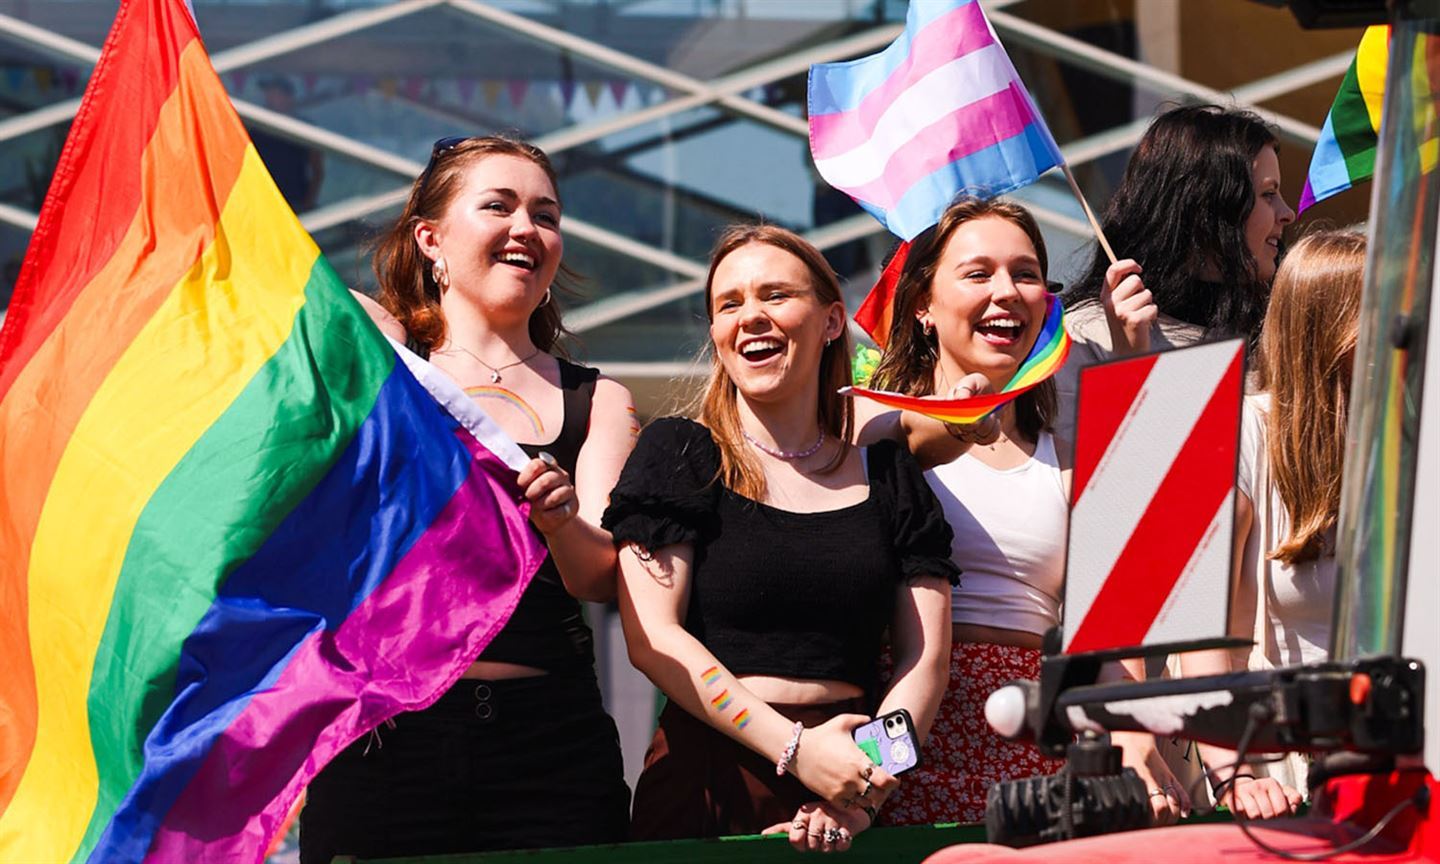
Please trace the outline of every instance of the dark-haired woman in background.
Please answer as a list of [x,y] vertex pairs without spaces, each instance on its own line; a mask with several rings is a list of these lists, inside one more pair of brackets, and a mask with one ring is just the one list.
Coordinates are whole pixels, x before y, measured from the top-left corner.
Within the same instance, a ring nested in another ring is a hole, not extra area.
[[459,681],[429,708],[400,716],[342,752],[311,784],[301,820],[301,857],[304,862],[329,862],[333,856],[388,857],[615,842],[625,838],[629,804],[615,725],[603,708],[594,670],[593,641],[577,600],[609,600],[616,591],[616,555],[609,535],[597,523],[633,441],[633,404],[626,388],[558,355],[562,329],[552,287],[564,251],[555,169],[540,149],[503,136],[438,141],[399,219],[378,243],[374,260],[383,308],[362,300],[385,332],[415,350],[459,383],[532,458],[517,478],[549,553],[508,622]]
[[1056,378],[1061,405],[1056,428],[1062,438],[1072,439],[1078,374],[1081,368],[1114,357],[1232,337],[1257,341],[1281,250],[1282,233],[1296,216],[1282,196],[1277,140],[1271,128],[1251,112],[1198,104],[1171,109],[1156,118],[1142,137],[1105,212],[1102,228],[1121,261],[1113,266],[1098,248],[1088,272],[1067,293],[1067,327],[1073,340],[1070,358]]

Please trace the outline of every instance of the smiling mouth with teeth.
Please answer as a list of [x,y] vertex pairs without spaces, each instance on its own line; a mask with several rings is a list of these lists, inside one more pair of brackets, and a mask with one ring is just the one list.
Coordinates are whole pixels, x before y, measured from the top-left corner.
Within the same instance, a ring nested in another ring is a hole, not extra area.
[[782,349],[780,343],[772,340],[759,340],[746,344],[740,352],[745,359],[753,361],[763,361],[779,354]]
[[526,270],[534,270],[536,265],[535,259],[526,253],[510,252],[500,254],[494,257],[499,262],[505,264],[519,267]]
[[995,337],[1013,340],[1019,338],[1024,329],[1024,324],[1014,318],[1004,318],[985,321],[976,326],[976,330],[982,334]]

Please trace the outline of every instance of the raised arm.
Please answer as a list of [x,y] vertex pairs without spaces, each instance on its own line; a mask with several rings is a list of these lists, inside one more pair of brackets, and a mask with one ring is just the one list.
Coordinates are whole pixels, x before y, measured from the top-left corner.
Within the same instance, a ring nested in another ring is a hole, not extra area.
[[[694,548],[688,544],[676,544],[660,548],[644,560],[632,545],[619,550],[620,571],[619,606],[631,663],[684,710],[768,759],[778,761],[794,736],[794,724],[752,693],[682,626],[690,589]],[[807,788],[836,805],[859,795],[865,785],[864,773],[871,763],[855,744],[848,731],[870,719],[859,715],[841,715],[802,733],[802,739],[788,768]]]
[[398,342],[403,343],[407,340],[407,334],[402,324],[387,310],[371,297],[361,292],[351,290],[352,295],[371,319],[383,333]]
[[[946,424],[918,412],[889,409],[869,399],[855,399],[856,423],[856,443],[864,447],[884,439],[898,440],[913,454],[923,470],[953,461],[961,456],[975,443],[990,443],[1000,431],[998,421],[991,416],[979,423],[966,425]],[[980,373],[970,373],[954,386],[948,398],[962,398],[994,392],[991,383]]]

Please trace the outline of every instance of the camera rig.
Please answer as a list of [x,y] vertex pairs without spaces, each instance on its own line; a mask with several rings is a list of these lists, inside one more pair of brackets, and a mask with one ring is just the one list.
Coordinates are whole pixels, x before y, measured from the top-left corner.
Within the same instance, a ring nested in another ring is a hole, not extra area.
[[992,842],[1018,846],[1143,827],[1150,821],[1145,788],[1133,771],[1120,768],[1119,750],[1108,743],[1108,731],[1139,731],[1179,737],[1234,749],[1241,755],[1283,752],[1329,753],[1313,779],[1385,768],[1396,756],[1419,753],[1423,746],[1424,667],[1419,661],[1387,656],[1276,669],[1187,678],[1099,683],[1102,666],[1120,659],[1250,645],[1244,640],[1218,639],[1069,655],[1060,653],[1059,629],[1047,634],[1039,681],[1016,681],[994,692],[986,704],[987,719],[1002,737],[1032,741],[1043,753],[1068,760],[1060,774],[997,783],[987,801],[987,828]]

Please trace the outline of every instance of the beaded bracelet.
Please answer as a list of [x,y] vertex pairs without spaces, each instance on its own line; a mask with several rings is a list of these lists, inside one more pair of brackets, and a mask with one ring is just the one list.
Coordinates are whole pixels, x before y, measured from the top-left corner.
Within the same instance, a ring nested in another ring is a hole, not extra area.
[[793,727],[792,735],[782,755],[776,764],[775,769],[777,776],[785,775],[798,749],[801,735],[805,728],[802,722],[796,721]]

